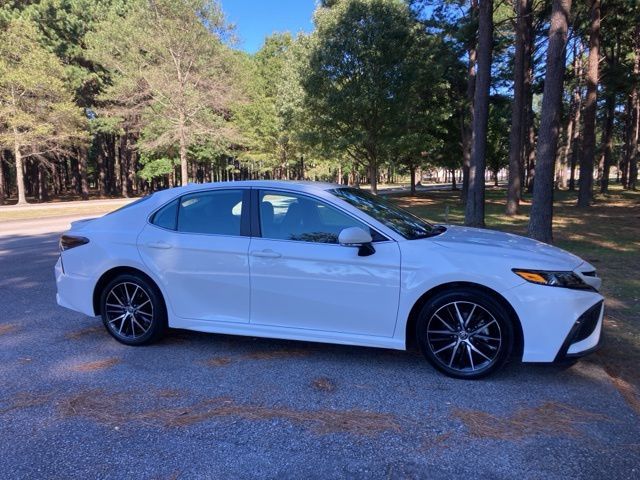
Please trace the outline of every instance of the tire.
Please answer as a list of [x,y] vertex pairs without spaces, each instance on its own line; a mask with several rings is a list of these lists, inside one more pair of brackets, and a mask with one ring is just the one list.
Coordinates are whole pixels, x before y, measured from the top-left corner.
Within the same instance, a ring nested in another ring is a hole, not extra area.
[[417,323],[417,340],[424,356],[437,370],[451,377],[463,379],[479,379],[499,370],[510,356],[514,341],[514,327],[508,311],[492,296],[480,290],[460,288],[442,292],[429,299],[420,311]]
[[167,329],[167,316],[166,307],[162,295],[157,286],[143,275],[133,274],[121,274],[112,279],[105,287],[102,292],[100,302],[102,321],[108,332],[119,342],[131,346],[137,346],[150,344],[161,338]]

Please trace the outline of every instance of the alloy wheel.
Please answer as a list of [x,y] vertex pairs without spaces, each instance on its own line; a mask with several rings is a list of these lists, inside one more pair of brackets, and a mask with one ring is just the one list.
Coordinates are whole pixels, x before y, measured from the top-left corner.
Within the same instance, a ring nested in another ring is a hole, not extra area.
[[106,295],[106,303],[105,307],[106,319],[106,324],[113,334],[120,338],[129,340],[141,337],[147,333],[151,327],[153,322],[153,303],[148,293],[141,286],[131,282],[124,282],[116,284]]
[[499,323],[487,309],[476,303],[465,301],[455,301],[446,304],[438,309],[430,318],[427,325],[427,343],[433,355],[444,367],[463,373],[477,373],[490,367],[496,360],[499,354],[502,343],[502,333]]

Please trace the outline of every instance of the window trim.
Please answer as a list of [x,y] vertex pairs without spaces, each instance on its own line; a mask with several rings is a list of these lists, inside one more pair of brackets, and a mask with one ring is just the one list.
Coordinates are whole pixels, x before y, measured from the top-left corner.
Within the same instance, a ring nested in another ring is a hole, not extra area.
[[260,210],[259,205],[261,196],[265,193],[294,195],[308,198],[329,207],[334,208],[348,217],[366,225],[384,239],[372,241],[372,243],[377,244],[395,241],[387,235],[382,233],[368,222],[354,215],[342,207],[317,196],[296,190],[290,190],[278,188],[273,189],[261,187],[255,187],[251,189],[256,193],[252,193],[252,203],[253,205],[251,219],[251,236],[267,240],[288,242],[303,243],[316,245],[337,246],[342,246],[338,243],[314,242],[302,240],[276,239],[262,236],[261,227]]
[[[200,235],[220,237],[233,237],[237,238],[241,237],[245,238],[251,236],[250,222],[251,220],[252,203],[251,188],[242,186],[234,187],[230,186],[221,188],[204,188],[182,193],[168,200],[153,210],[147,217],[147,223],[151,226],[169,232],[186,235]],[[240,235],[232,235],[212,233],[184,232],[178,230],[178,222],[180,207],[180,203],[183,197],[195,194],[204,193],[224,192],[225,191],[242,191],[242,209],[240,221]],[[153,223],[154,216],[162,209],[174,201],[178,201],[178,207],[176,213],[176,229],[168,229],[160,226]]]

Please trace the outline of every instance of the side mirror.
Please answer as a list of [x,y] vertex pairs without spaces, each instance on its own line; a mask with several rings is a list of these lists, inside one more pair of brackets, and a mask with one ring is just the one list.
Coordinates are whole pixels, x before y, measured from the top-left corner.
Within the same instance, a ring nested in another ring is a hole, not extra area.
[[359,247],[358,256],[368,256],[374,254],[375,250],[372,244],[372,238],[369,232],[366,231],[359,227],[350,227],[342,230],[339,235],[338,240],[341,246]]

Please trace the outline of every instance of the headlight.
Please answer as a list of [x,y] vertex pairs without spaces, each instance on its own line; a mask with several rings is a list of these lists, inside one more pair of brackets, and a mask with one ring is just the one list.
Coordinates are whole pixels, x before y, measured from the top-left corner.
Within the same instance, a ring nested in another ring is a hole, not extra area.
[[512,271],[517,275],[528,282],[543,285],[568,288],[586,290],[593,290],[593,288],[585,282],[577,275],[573,272],[569,271],[547,271],[533,270],[513,269]]

